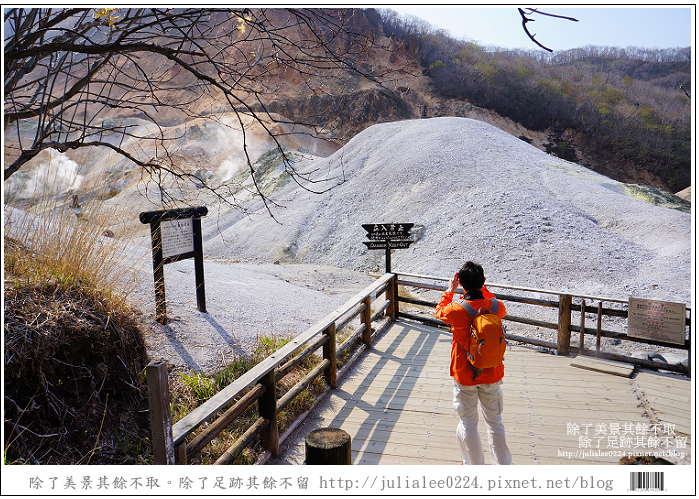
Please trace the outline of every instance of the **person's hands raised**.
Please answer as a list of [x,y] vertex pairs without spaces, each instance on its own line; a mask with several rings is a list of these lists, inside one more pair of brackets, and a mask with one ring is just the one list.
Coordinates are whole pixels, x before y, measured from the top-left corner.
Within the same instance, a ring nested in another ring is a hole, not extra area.
[[458,274],[459,273],[455,273],[451,280],[449,282],[448,287],[446,291],[449,292],[454,293],[459,285]]

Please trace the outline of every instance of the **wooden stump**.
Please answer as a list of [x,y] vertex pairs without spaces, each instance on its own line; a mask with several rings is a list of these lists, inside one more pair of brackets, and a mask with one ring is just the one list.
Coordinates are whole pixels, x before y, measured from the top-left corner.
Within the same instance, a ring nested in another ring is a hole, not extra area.
[[307,465],[351,465],[351,437],[347,432],[339,428],[328,428],[320,428],[312,431],[307,435],[305,440],[306,460]]

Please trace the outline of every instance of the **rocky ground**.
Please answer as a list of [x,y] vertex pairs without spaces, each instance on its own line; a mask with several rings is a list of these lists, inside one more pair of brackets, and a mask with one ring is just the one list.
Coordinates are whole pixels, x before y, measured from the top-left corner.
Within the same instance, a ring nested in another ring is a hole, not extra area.
[[373,278],[364,273],[320,266],[303,265],[235,264],[205,261],[206,314],[197,310],[192,260],[166,266],[166,292],[168,323],[164,327],[154,321],[155,304],[152,279],[131,297],[144,312],[150,327],[145,337],[153,360],[166,360],[179,369],[210,373],[226,365],[237,355],[245,355],[251,351],[258,338],[266,336],[292,337],[299,334],[349,299],[353,295],[372,282]]

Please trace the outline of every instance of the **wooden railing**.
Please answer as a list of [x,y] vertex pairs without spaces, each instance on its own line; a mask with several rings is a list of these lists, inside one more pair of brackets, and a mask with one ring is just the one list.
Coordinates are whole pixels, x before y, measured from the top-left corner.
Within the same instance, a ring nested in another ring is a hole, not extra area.
[[[154,457],[155,464],[186,464],[257,401],[258,418],[237,441],[216,460],[215,464],[229,464],[244,449],[259,440],[268,455],[277,456],[281,440],[278,430],[277,414],[317,378],[323,376],[330,390],[336,387],[338,378],[393,320],[402,317],[445,328],[444,323],[434,318],[436,302],[399,295],[399,286],[440,292],[444,290],[447,279],[437,277],[403,273],[391,274],[387,273],[342,305],[174,424],[170,423],[170,402],[166,363],[152,363],[147,368]],[[628,316],[627,301],[608,298],[602,298],[505,285],[489,284],[489,289],[508,306],[505,321],[556,331],[556,342],[507,333],[508,340],[531,344],[555,350],[558,355],[581,353],[622,361],[654,369],[663,369],[691,375],[690,362],[687,367],[650,360],[639,359],[601,351],[601,341],[603,337],[670,347],[691,352],[691,334],[682,346],[630,337],[617,329],[605,328],[605,321],[624,322]],[[301,363],[321,348],[323,360],[281,397],[276,397],[277,383]],[[338,333],[359,317],[359,327],[338,346],[337,341]],[[422,315],[399,311],[400,302],[428,308],[428,314]],[[552,310],[555,320],[542,320],[539,313],[532,313],[530,307],[541,307]],[[348,351],[354,351],[353,357],[338,370],[337,357]],[[586,314],[596,314],[596,328],[586,327]],[[585,349],[585,338],[588,334],[596,340],[596,348]],[[385,293],[385,300],[377,301],[378,309],[371,311],[377,296]],[[578,346],[571,345],[571,333],[578,333]],[[380,319],[385,319],[377,329],[373,324]],[[194,438],[187,438],[201,428]],[[688,316],[685,323],[689,329],[690,321]],[[574,324],[575,312],[578,326]]]
[[[653,369],[661,369],[691,375],[691,330],[683,345],[668,343],[629,336],[622,331],[628,317],[628,301],[611,298],[598,297],[513,286],[487,283],[488,289],[507,305],[508,311],[505,322],[518,323],[556,331],[556,342],[507,333],[507,338],[513,341],[535,345],[555,350],[558,355],[568,355],[573,353],[594,355],[598,357],[625,362]],[[602,351],[601,346],[601,338],[610,338],[618,340],[649,344],[688,351],[688,362],[686,366],[638,358]],[[439,291],[445,290],[448,279],[438,277],[404,273],[398,273],[397,285],[412,288]],[[530,307],[539,307],[558,309],[556,321],[544,320],[510,313],[512,303],[520,304]],[[434,318],[433,312],[430,316],[419,315],[398,311],[396,316],[416,320],[439,327],[445,327],[444,323]],[[433,311],[438,302],[398,295],[398,301],[424,307]],[[595,314],[595,327],[587,327],[587,314]],[[595,344],[594,348],[589,349],[585,347],[586,336],[593,337]],[[687,316],[685,321],[688,331],[691,326],[690,315],[692,310],[687,306]],[[578,333],[577,346],[571,345],[571,333]],[[617,322],[615,330],[604,324],[611,320]],[[460,288],[456,293],[464,293]]]
[[[230,384],[174,424],[171,424],[170,405],[166,363],[152,363],[147,368],[154,460],[154,464],[186,464],[252,405],[257,402],[259,417],[231,447],[216,460],[215,464],[229,464],[244,449],[258,439],[267,453],[272,456],[278,455],[280,442],[276,415],[322,374],[330,389],[336,387],[338,377],[364,349],[371,348],[373,339],[396,317],[396,275],[386,274],[352,298]],[[276,384],[297,366],[322,348],[322,361],[280,398],[276,397]],[[338,333],[355,319],[359,318],[359,327],[338,346],[337,342]],[[338,372],[337,357],[357,346],[355,354]],[[372,313],[372,302],[384,292],[386,297]],[[191,440],[186,439],[207,422],[210,423]],[[375,332],[372,325],[381,318],[387,319]]]

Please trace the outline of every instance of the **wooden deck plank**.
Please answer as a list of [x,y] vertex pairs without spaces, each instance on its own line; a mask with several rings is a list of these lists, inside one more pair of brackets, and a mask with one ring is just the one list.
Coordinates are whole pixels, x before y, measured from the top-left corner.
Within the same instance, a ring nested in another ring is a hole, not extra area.
[[635,368],[632,364],[618,362],[579,355],[572,360],[570,365],[574,367],[616,375],[628,378],[632,376]]
[[691,401],[687,397],[686,392],[684,395],[673,393],[669,393],[661,391],[650,391],[646,389],[642,389],[647,398],[649,395],[653,400],[654,403],[675,407],[682,411],[687,411],[691,406]]
[[691,413],[691,399],[689,395],[691,388],[691,381],[684,377],[673,374],[663,373],[657,373],[649,371],[640,371],[634,381],[652,409],[652,416],[656,417],[659,423],[668,423],[674,426],[673,430],[678,434],[690,437],[687,441],[691,443],[691,421],[685,416]]
[[[460,460],[455,435],[458,418],[452,407],[453,384],[448,367],[451,338],[447,331],[418,324],[401,321],[394,324],[357,363],[339,384],[285,443],[283,453],[277,463],[302,464],[304,459],[303,436],[312,429],[325,426],[341,427],[352,435],[353,464],[457,464]],[[506,354],[503,419],[515,464],[618,464],[618,456],[573,456],[577,452],[593,453],[613,444],[609,439],[609,428],[631,428],[650,423],[647,411],[638,396],[645,396],[657,420],[676,424],[678,433],[690,424],[689,398],[691,382],[683,378],[640,372],[637,380],[571,367],[571,357],[558,357],[527,346],[510,345]],[[487,444],[485,424],[481,419],[479,429],[485,448]],[[583,448],[581,443],[586,437],[591,448]]]
[[[364,425],[375,428],[394,428],[398,431],[413,433],[431,429],[453,432],[458,420],[453,412],[443,414],[409,411],[382,410],[378,409],[370,411],[355,407],[351,407],[340,414],[330,411],[319,412],[312,420],[315,426],[342,426],[357,427]],[[556,415],[527,417],[525,424],[521,413],[511,413],[506,411],[502,417],[508,429],[515,433],[538,432],[544,431],[546,435],[557,438],[566,436],[568,422],[582,426],[589,423],[587,418],[564,422]],[[647,419],[640,413],[636,413],[622,420],[626,423],[648,423]],[[595,419],[595,423],[608,425],[620,421],[619,417],[611,417],[607,419]]]

